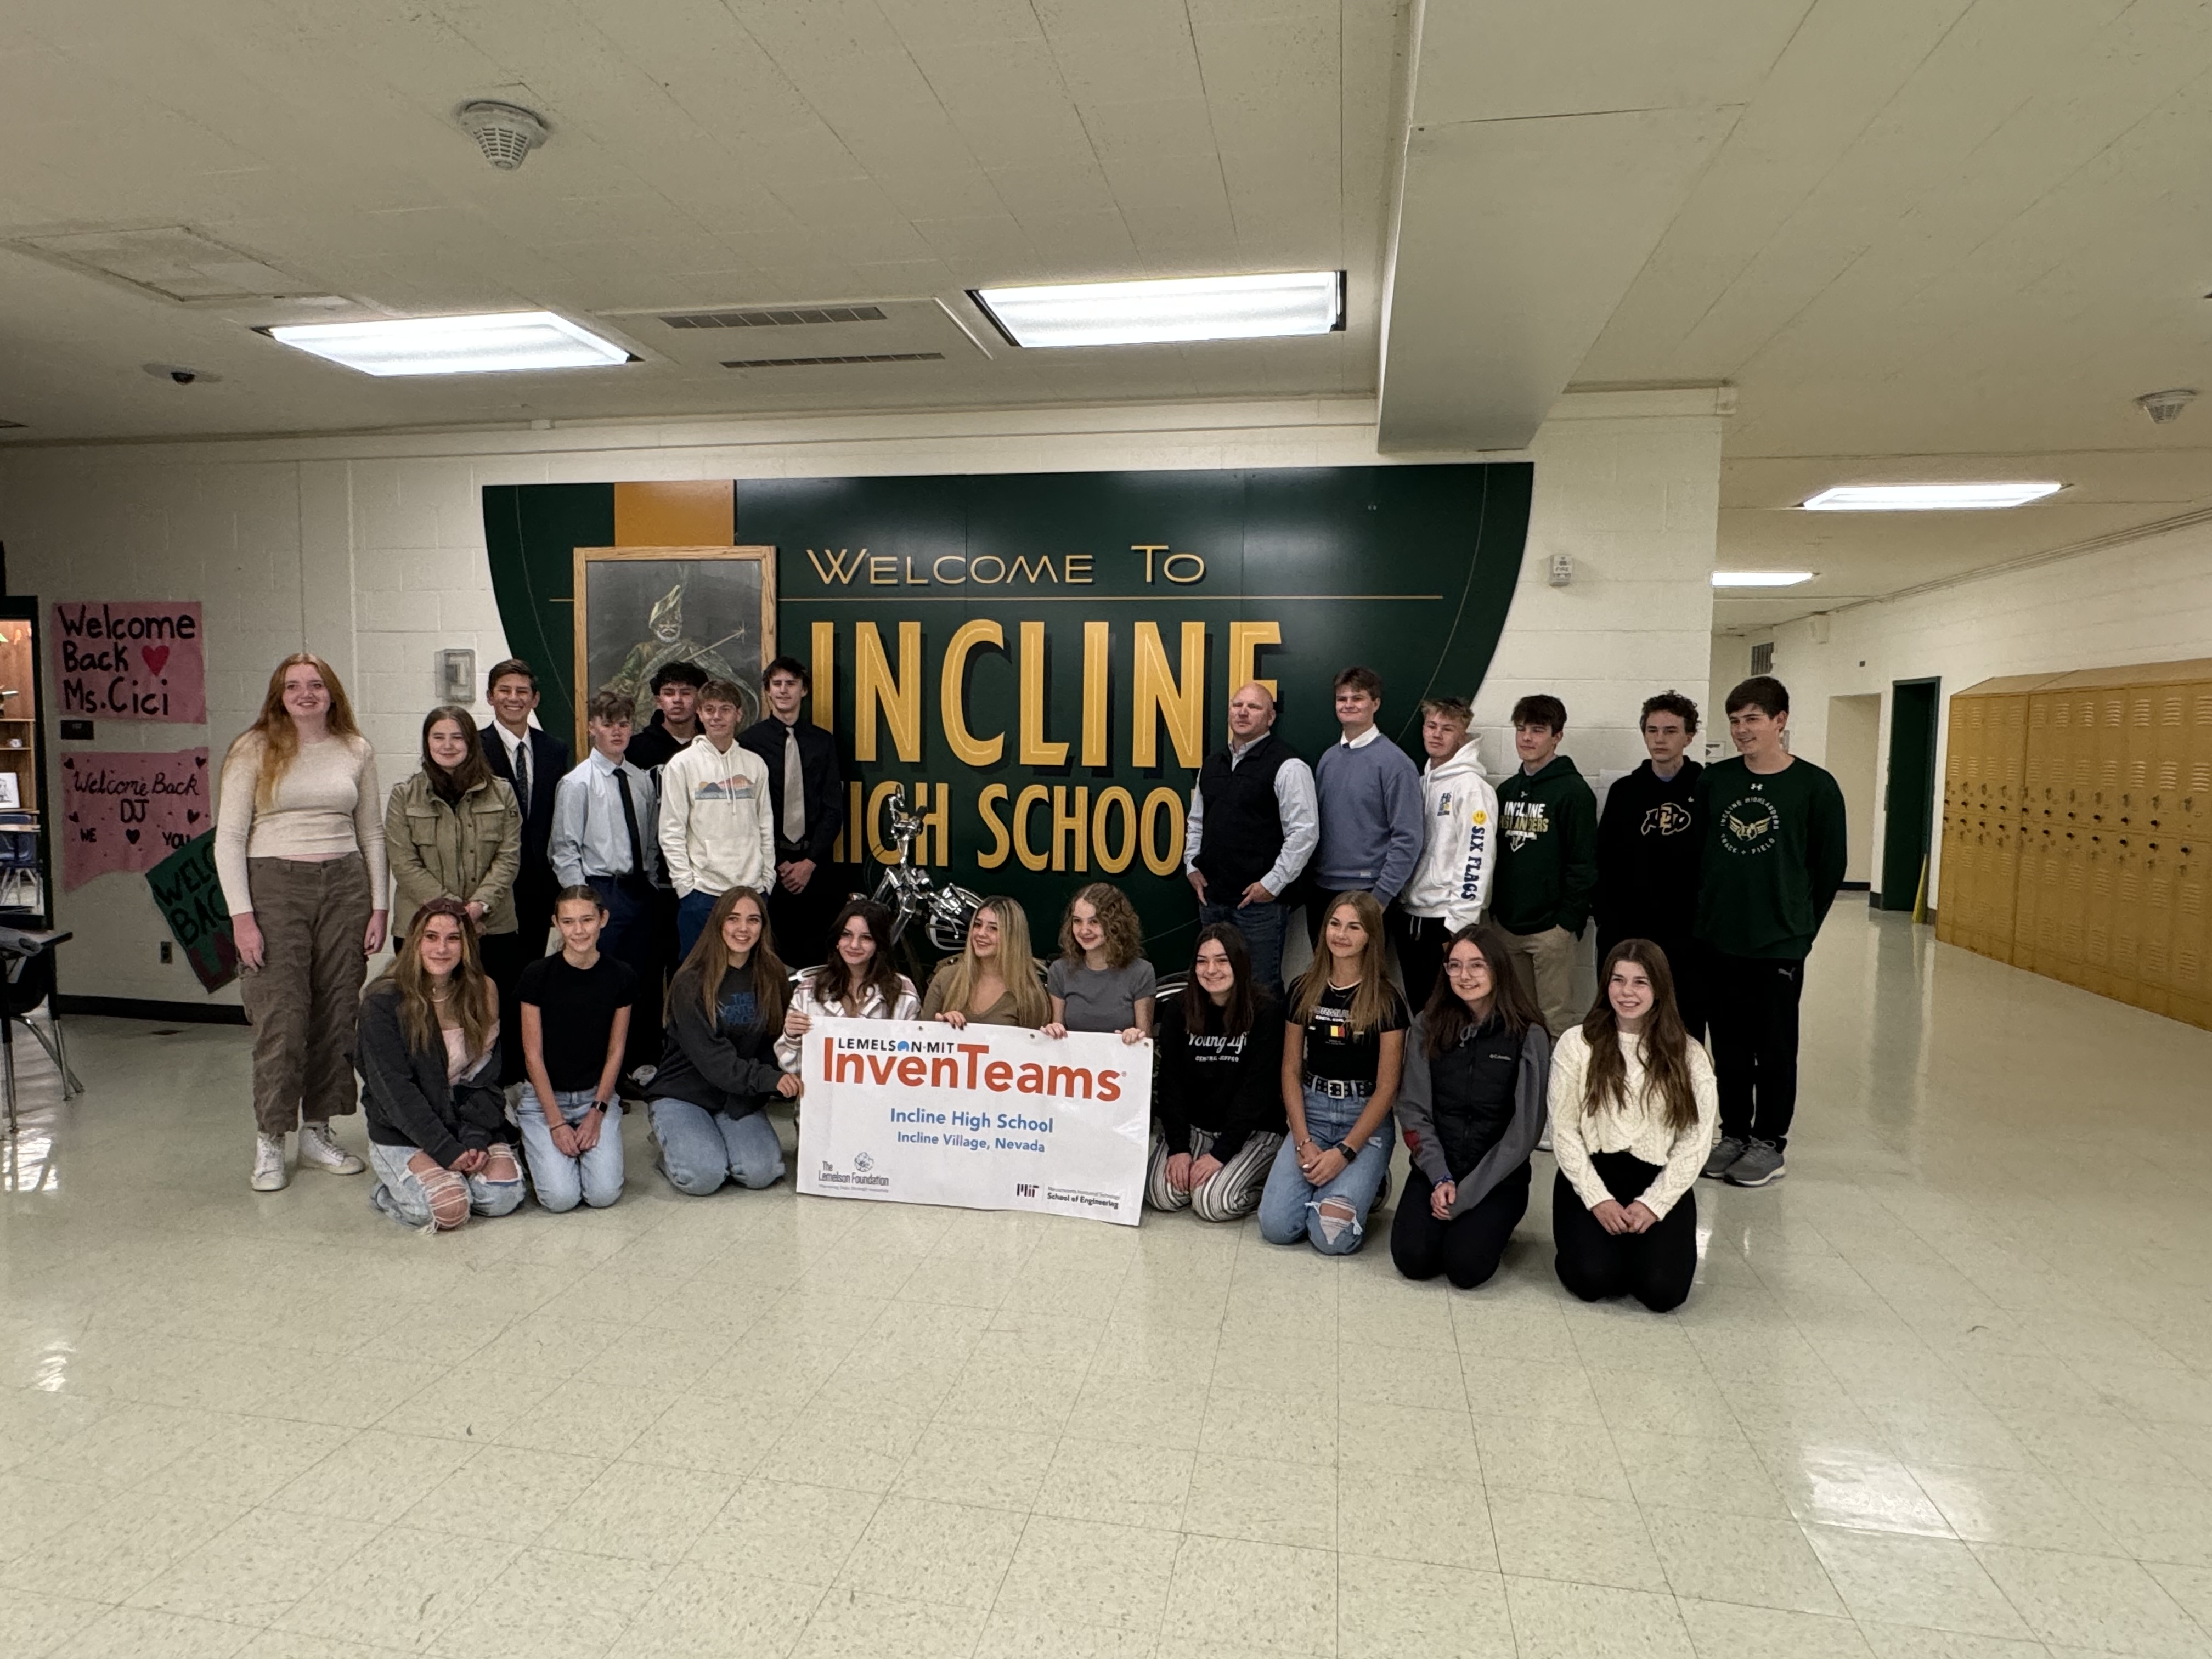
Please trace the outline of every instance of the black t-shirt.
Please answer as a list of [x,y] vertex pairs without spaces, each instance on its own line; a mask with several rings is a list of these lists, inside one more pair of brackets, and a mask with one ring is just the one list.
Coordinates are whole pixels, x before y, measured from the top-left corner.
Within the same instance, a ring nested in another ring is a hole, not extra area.
[[1377,1079],[1381,1036],[1385,1031],[1403,1031],[1410,1023],[1406,1002],[1395,988],[1389,988],[1389,1010],[1378,1025],[1355,1037],[1349,1013],[1357,988],[1344,990],[1325,986],[1304,1029],[1303,1073],[1306,1076],[1334,1081],[1359,1082],[1372,1086]]
[[637,979],[629,966],[603,951],[590,969],[575,969],[557,951],[526,967],[519,980],[519,1001],[539,1007],[543,1052],[548,1079],[556,1091],[596,1090],[606,1059],[615,1011],[635,1003]]

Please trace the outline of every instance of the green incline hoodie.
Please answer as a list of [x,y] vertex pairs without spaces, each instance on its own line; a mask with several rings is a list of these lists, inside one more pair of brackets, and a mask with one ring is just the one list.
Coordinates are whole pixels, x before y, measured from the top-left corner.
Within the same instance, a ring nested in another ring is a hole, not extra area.
[[1578,934],[1589,918],[1597,879],[1596,846],[1597,814],[1594,793],[1570,757],[1561,753],[1533,777],[1519,766],[1497,786],[1499,810],[1498,869],[1492,893],[1492,919],[1516,935],[1540,933],[1558,925]]

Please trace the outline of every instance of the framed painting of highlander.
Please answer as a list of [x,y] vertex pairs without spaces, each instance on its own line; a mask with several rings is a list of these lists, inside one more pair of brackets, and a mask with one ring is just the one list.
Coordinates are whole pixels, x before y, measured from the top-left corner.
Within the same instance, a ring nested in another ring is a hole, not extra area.
[[775,549],[766,546],[575,548],[574,551],[576,753],[588,746],[583,714],[592,694],[615,689],[632,700],[635,728],[647,726],[656,705],[651,683],[660,668],[675,662],[693,662],[710,678],[732,680],[744,697],[740,729],[761,718],[763,665],[775,654]]

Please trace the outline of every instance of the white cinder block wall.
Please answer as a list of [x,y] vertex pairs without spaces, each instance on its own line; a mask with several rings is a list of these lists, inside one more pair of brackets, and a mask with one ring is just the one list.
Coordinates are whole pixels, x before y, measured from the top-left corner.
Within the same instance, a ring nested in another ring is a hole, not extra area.
[[[1715,686],[1722,691],[1720,664],[1742,665],[1754,639],[1775,641],[1775,672],[1791,690],[1794,751],[1816,761],[1826,759],[1826,717],[1831,696],[1878,692],[1883,700],[1878,763],[1886,773],[1893,682],[1939,676],[1938,787],[1948,750],[1949,697],[1986,678],[2212,656],[2212,526],[2193,526],[2064,559],[1965,580],[1909,598],[1856,606],[1828,616],[1826,642],[1816,642],[1811,618],[1769,629],[1715,636]],[[1878,786],[1871,845],[1878,871],[1883,830]],[[1941,907],[1940,823],[1930,882],[1931,902]]]
[[[1372,401],[1306,399],[1253,404],[619,424],[590,428],[19,450],[0,456],[0,526],[13,588],[44,600],[198,597],[207,607],[210,723],[205,728],[100,721],[93,750],[159,750],[208,743],[216,757],[258,710],[271,665],[303,645],[329,658],[346,682],[388,787],[415,766],[420,718],[434,701],[435,652],[471,646],[481,671],[506,653],[484,553],[479,492],[486,483],[1376,464]],[[1669,684],[1702,698],[1709,641],[1721,421],[1715,392],[1601,393],[1567,398],[1529,452],[1538,465],[1528,557],[1478,718],[1492,773],[1512,763],[1506,711],[1525,690],[1555,690],[1572,712],[1571,750],[1589,774],[1640,758],[1632,726],[1641,697]],[[157,962],[165,930],[139,875],[112,874],[58,897],[60,924],[75,931],[63,983],[78,993],[167,1000],[202,999],[187,967]],[[1554,550],[1575,557],[1573,585],[1549,588],[1543,570]]]

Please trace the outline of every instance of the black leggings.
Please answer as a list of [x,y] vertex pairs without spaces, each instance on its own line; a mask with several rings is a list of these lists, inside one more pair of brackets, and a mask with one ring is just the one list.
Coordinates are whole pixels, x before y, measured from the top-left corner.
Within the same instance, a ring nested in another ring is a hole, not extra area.
[[[1553,1205],[1558,1278],[1571,1292],[1586,1302],[1632,1294],[1653,1311],[1671,1311],[1686,1300],[1698,1264],[1694,1194],[1686,1191],[1662,1219],[1643,1234],[1607,1234],[1563,1172],[1556,1176]],[[1662,1170],[1626,1152],[1591,1153],[1590,1164],[1613,1198],[1625,1206],[1642,1194]]]
[[1493,1277],[1515,1227],[1526,1212],[1531,1186],[1530,1168],[1525,1164],[1502,1180],[1478,1202],[1449,1221],[1437,1221],[1431,1211],[1431,1181],[1416,1166],[1409,1170],[1407,1188],[1399,1201],[1390,1236],[1391,1257],[1402,1276],[1423,1281],[1443,1273],[1457,1289],[1473,1289]]

